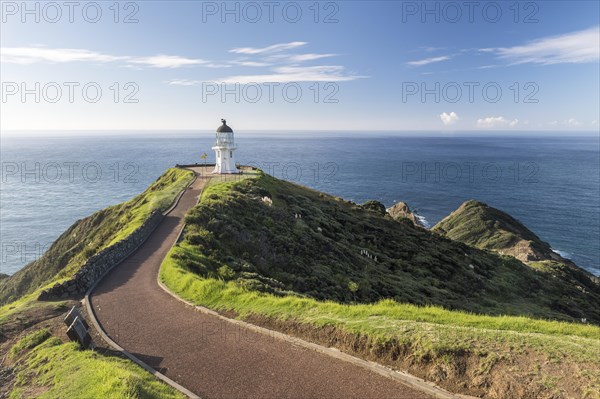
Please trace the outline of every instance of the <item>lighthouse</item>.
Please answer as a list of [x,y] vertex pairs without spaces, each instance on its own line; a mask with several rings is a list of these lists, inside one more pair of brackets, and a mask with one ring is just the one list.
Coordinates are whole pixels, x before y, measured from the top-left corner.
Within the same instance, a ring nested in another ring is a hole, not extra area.
[[226,119],[221,119],[222,125],[217,128],[216,133],[216,142],[212,149],[215,150],[215,160],[216,158],[215,168],[212,173],[219,174],[230,174],[239,173],[235,163],[234,151],[236,150],[233,131],[226,123]]

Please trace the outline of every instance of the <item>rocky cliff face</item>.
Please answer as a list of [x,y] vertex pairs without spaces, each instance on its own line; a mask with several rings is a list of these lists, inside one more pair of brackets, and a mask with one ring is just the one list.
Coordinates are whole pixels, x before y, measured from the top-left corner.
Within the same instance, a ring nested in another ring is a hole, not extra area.
[[425,227],[416,216],[410,209],[408,205],[404,202],[398,202],[391,207],[387,211],[390,216],[395,220],[399,220],[406,219],[410,220],[415,226]]

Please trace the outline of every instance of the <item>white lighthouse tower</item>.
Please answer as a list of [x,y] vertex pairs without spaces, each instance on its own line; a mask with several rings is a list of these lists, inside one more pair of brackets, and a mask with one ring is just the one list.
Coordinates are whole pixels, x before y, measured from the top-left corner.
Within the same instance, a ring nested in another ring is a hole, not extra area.
[[234,151],[236,150],[233,131],[226,123],[226,119],[221,119],[222,123],[216,131],[216,142],[212,149],[215,150],[215,160],[216,158],[214,173],[219,174],[228,174],[239,173],[235,163]]

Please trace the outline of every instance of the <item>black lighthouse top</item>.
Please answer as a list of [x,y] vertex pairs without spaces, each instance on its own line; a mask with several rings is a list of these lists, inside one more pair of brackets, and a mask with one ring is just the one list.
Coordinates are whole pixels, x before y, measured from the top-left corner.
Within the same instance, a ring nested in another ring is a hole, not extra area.
[[217,128],[217,132],[220,133],[229,133],[227,132],[233,133],[233,130],[226,124],[226,120],[225,119],[221,119],[222,123],[222,125]]

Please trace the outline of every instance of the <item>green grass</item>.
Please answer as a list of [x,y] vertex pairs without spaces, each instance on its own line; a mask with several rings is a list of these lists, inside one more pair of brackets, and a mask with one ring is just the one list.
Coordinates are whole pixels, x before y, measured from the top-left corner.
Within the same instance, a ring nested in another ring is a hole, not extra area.
[[537,242],[542,242],[537,236],[518,221],[507,214],[478,201],[470,200],[462,204],[457,210],[434,226],[432,230],[442,232],[450,238],[482,248],[493,249],[503,249],[513,244],[520,239]]
[[[465,372],[466,383],[471,387],[470,374],[475,378],[487,378],[492,374],[502,378],[494,368],[500,362],[511,365],[511,370],[522,373],[529,357],[559,369],[563,365],[577,364],[579,369],[589,371],[578,376],[582,395],[595,391],[600,384],[600,328],[596,326],[509,316],[488,316],[448,310],[433,306],[424,307],[384,300],[374,304],[342,304],[331,301],[323,301],[291,295],[282,296],[249,290],[234,281],[201,277],[179,265],[173,255],[185,248],[174,247],[161,266],[160,277],[162,282],[177,295],[195,304],[219,311],[234,311],[239,319],[258,316],[286,323],[307,325],[332,335],[317,334],[326,344],[348,350],[356,350],[355,344],[361,341],[360,353],[369,353],[377,358],[388,359],[394,353],[400,353],[412,364],[422,364],[424,368],[435,364],[445,367],[462,364],[465,356],[474,360]],[[549,379],[544,372],[530,376],[532,387]],[[361,339],[344,339],[339,333],[331,333],[330,327]]]
[[506,213],[481,202],[471,200],[465,202],[455,211],[434,226],[432,230],[452,239],[478,248],[501,252],[515,256],[520,252],[520,256],[525,260],[523,251],[526,245],[529,249],[529,256],[538,259],[551,259],[556,256],[548,243],[542,241],[538,236],[517,220]]
[[155,211],[163,211],[167,209],[181,191],[193,179],[194,173],[188,170],[174,168],[168,170],[142,193],[129,201],[102,210],[73,224],[70,228],[57,239],[41,258],[29,264],[10,277],[0,279],[0,305],[15,301],[25,295],[40,291],[41,288],[63,281],[74,275],[85,263],[87,259],[107,247],[125,238],[137,228]]
[[38,302],[37,299],[41,289],[22,297],[15,301],[0,307],[0,327],[8,322],[12,321],[16,318],[19,318],[24,313],[36,309],[41,310],[45,309],[50,310],[54,310],[66,308],[66,301],[44,302]]
[[[291,232],[298,231],[306,237],[313,221],[312,217],[319,218],[342,213],[345,231],[350,231],[351,214],[357,207],[342,200],[269,178],[249,182],[213,184],[205,191],[200,204],[188,214],[184,240],[172,248],[161,267],[160,279],[172,292],[193,303],[220,311],[233,311],[241,319],[258,316],[294,325],[298,323],[329,332],[333,326],[336,331],[359,337],[371,353],[385,356],[395,346],[407,358],[437,364],[460,364],[459,357],[472,356],[478,359],[472,371],[474,376],[489,375],[499,362],[513,362],[518,358],[536,357],[554,364],[577,364],[590,370],[583,383],[587,388],[596,386],[600,381],[598,352],[600,348],[600,326],[511,315],[488,315],[430,305],[424,306],[387,299],[366,303],[321,300],[282,286],[280,281],[271,281],[267,274],[252,273],[252,279],[247,279],[249,266],[243,260],[252,259],[251,248],[242,245],[232,231],[237,228],[253,231],[253,223],[275,227],[286,223],[283,209],[291,206],[293,212],[303,212],[303,220],[293,220]],[[514,274],[502,276],[487,275],[488,279],[505,279],[507,285],[514,284],[519,272],[529,276],[536,271],[519,263],[514,265]],[[272,252],[282,259],[282,251],[289,247],[295,257],[304,256],[296,244],[286,241],[286,245]],[[400,223],[401,229],[409,229],[408,239],[418,240],[423,235],[429,234]],[[352,278],[341,287],[355,294],[361,290],[351,283],[361,279]],[[438,241],[445,249],[468,251],[464,246],[453,247],[445,241]],[[489,261],[506,259],[491,254],[476,253]],[[236,250],[242,253],[243,261],[232,254],[230,243],[236,243]],[[379,216],[378,225],[381,234],[387,221]],[[324,229],[340,220],[321,221]],[[329,337],[331,345],[343,345],[336,337]],[[272,205],[266,205],[261,199],[265,196],[272,198]],[[376,212],[363,213],[366,218],[378,218]],[[307,212],[307,198],[314,204]],[[320,209],[314,203],[327,200]],[[271,210],[280,214],[272,218]],[[262,242],[272,239],[265,235]],[[224,220],[227,224],[220,224],[218,219]],[[519,301],[511,306],[518,308]],[[306,262],[316,262],[313,257]],[[412,273],[424,273],[418,269]]]
[[168,209],[181,191],[188,185],[193,178],[193,172],[187,170],[174,168],[169,170],[154,183],[143,193],[136,197],[132,200],[123,204],[124,207],[129,207],[131,211],[124,213],[117,223],[120,227],[112,239],[106,246],[110,246],[128,236],[143,224],[155,210],[164,211]]
[[[0,306],[0,330],[10,323],[24,328],[40,322],[66,308],[66,301],[40,302],[36,300],[42,290],[67,279],[91,256],[106,247],[126,237],[143,223],[153,212],[166,210],[182,190],[193,179],[193,172],[179,169],[170,169],[143,193],[124,203],[103,210],[76,223],[56,241],[43,258],[27,267],[14,278],[2,276],[0,280],[0,304],[3,299],[11,301]],[[6,349],[17,376],[15,386],[9,398],[26,398],[30,397],[49,398],[185,398],[180,394],[128,360],[79,349],[75,343],[63,344],[45,328],[30,333],[11,347]]]
[[[22,355],[16,362],[17,379],[10,396],[11,399],[34,397],[44,399],[87,398],[91,399],[120,398],[140,399],[163,398],[182,399],[186,397],[157,379],[152,375],[128,360],[112,356],[107,356],[88,350],[79,350],[77,343],[62,343],[56,338],[51,338],[47,330],[39,330],[28,335],[16,344],[13,356]],[[26,349],[32,349],[24,356],[23,351]]]
[[[282,297],[243,289],[235,282],[227,282],[216,279],[204,279],[178,266],[172,254],[183,249],[179,246],[172,249],[162,266],[161,279],[175,292],[196,303],[217,307],[222,310],[234,310],[243,315],[248,315],[254,311],[270,316],[285,315],[286,318],[295,317],[295,314],[318,314],[329,320],[334,320],[339,317],[348,320],[360,320],[368,324],[375,324],[367,320],[405,320],[473,328],[556,335],[566,335],[600,339],[600,327],[586,324],[543,320],[517,316],[490,316],[450,310],[434,306],[420,306],[399,303],[392,300],[383,300],[374,304],[342,304],[331,301],[322,301],[294,296]],[[372,331],[383,331],[378,321],[378,327]]]
[[210,197],[217,199],[222,195],[230,191],[236,184],[249,178],[256,178],[261,176],[262,172],[255,170],[244,170],[244,174],[220,175],[214,176],[208,181],[203,190],[200,201],[211,201]]
[[[12,277],[0,279],[0,339],[3,339],[3,327],[10,324],[25,328],[46,315],[55,315],[57,311],[66,310],[66,301],[36,301],[41,291],[67,279],[92,255],[110,244],[124,238],[143,223],[154,210],[165,211],[181,191],[193,178],[193,172],[179,169],[170,169],[154,183],[142,194],[125,203],[108,208],[78,222],[60,237],[40,260],[30,264]],[[119,225],[127,225],[127,229],[119,229]],[[2,306],[2,300],[9,302]]]
[[343,303],[375,303],[384,299],[424,306],[433,305],[448,309],[488,315],[513,315],[578,322],[583,317],[594,323],[600,323],[600,287],[582,272],[572,269],[559,274],[534,269],[509,256],[501,256],[456,242],[416,227],[406,220],[396,221],[384,215],[377,206],[373,210],[307,188],[260,174],[257,178],[238,181],[213,182],[204,190],[200,203],[186,215],[186,228],[180,250],[172,254],[183,267],[202,277],[231,280],[253,290],[280,295],[294,294],[320,300],[331,300]]
[[333,326],[380,341],[395,339],[410,343],[421,334],[426,334],[431,344],[437,340],[438,347],[454,350],[471,349],[469,345],[476,344],[484,348],[486,344],[498,343],[531,344],[553,351],[566,348],[569,353],[599,362],[595,356],[593,348],[600,349],[600,328],[596,326],[509,316],[488,316],[448,310],[433,306],[423,307],[386,300],[373,304],[342,304],[331,301],[322,301],[294,296],[280,296],[248,290],[233,282],[202,278],[180,267],[172,256],[181,247],[175,247],[162,264],[160,279],[176,294],[196,304],[223,311],[233,310],[243,317],[255,314],[283,320],[294,320],[318,326]]
[[51,337],[51,334],[46,328],[33,332],[29,334],[25,337],[12,346],[9,352],[9,357],[13,358],[19,354],[24,350],[33,348],[39,345],[46,340]]

